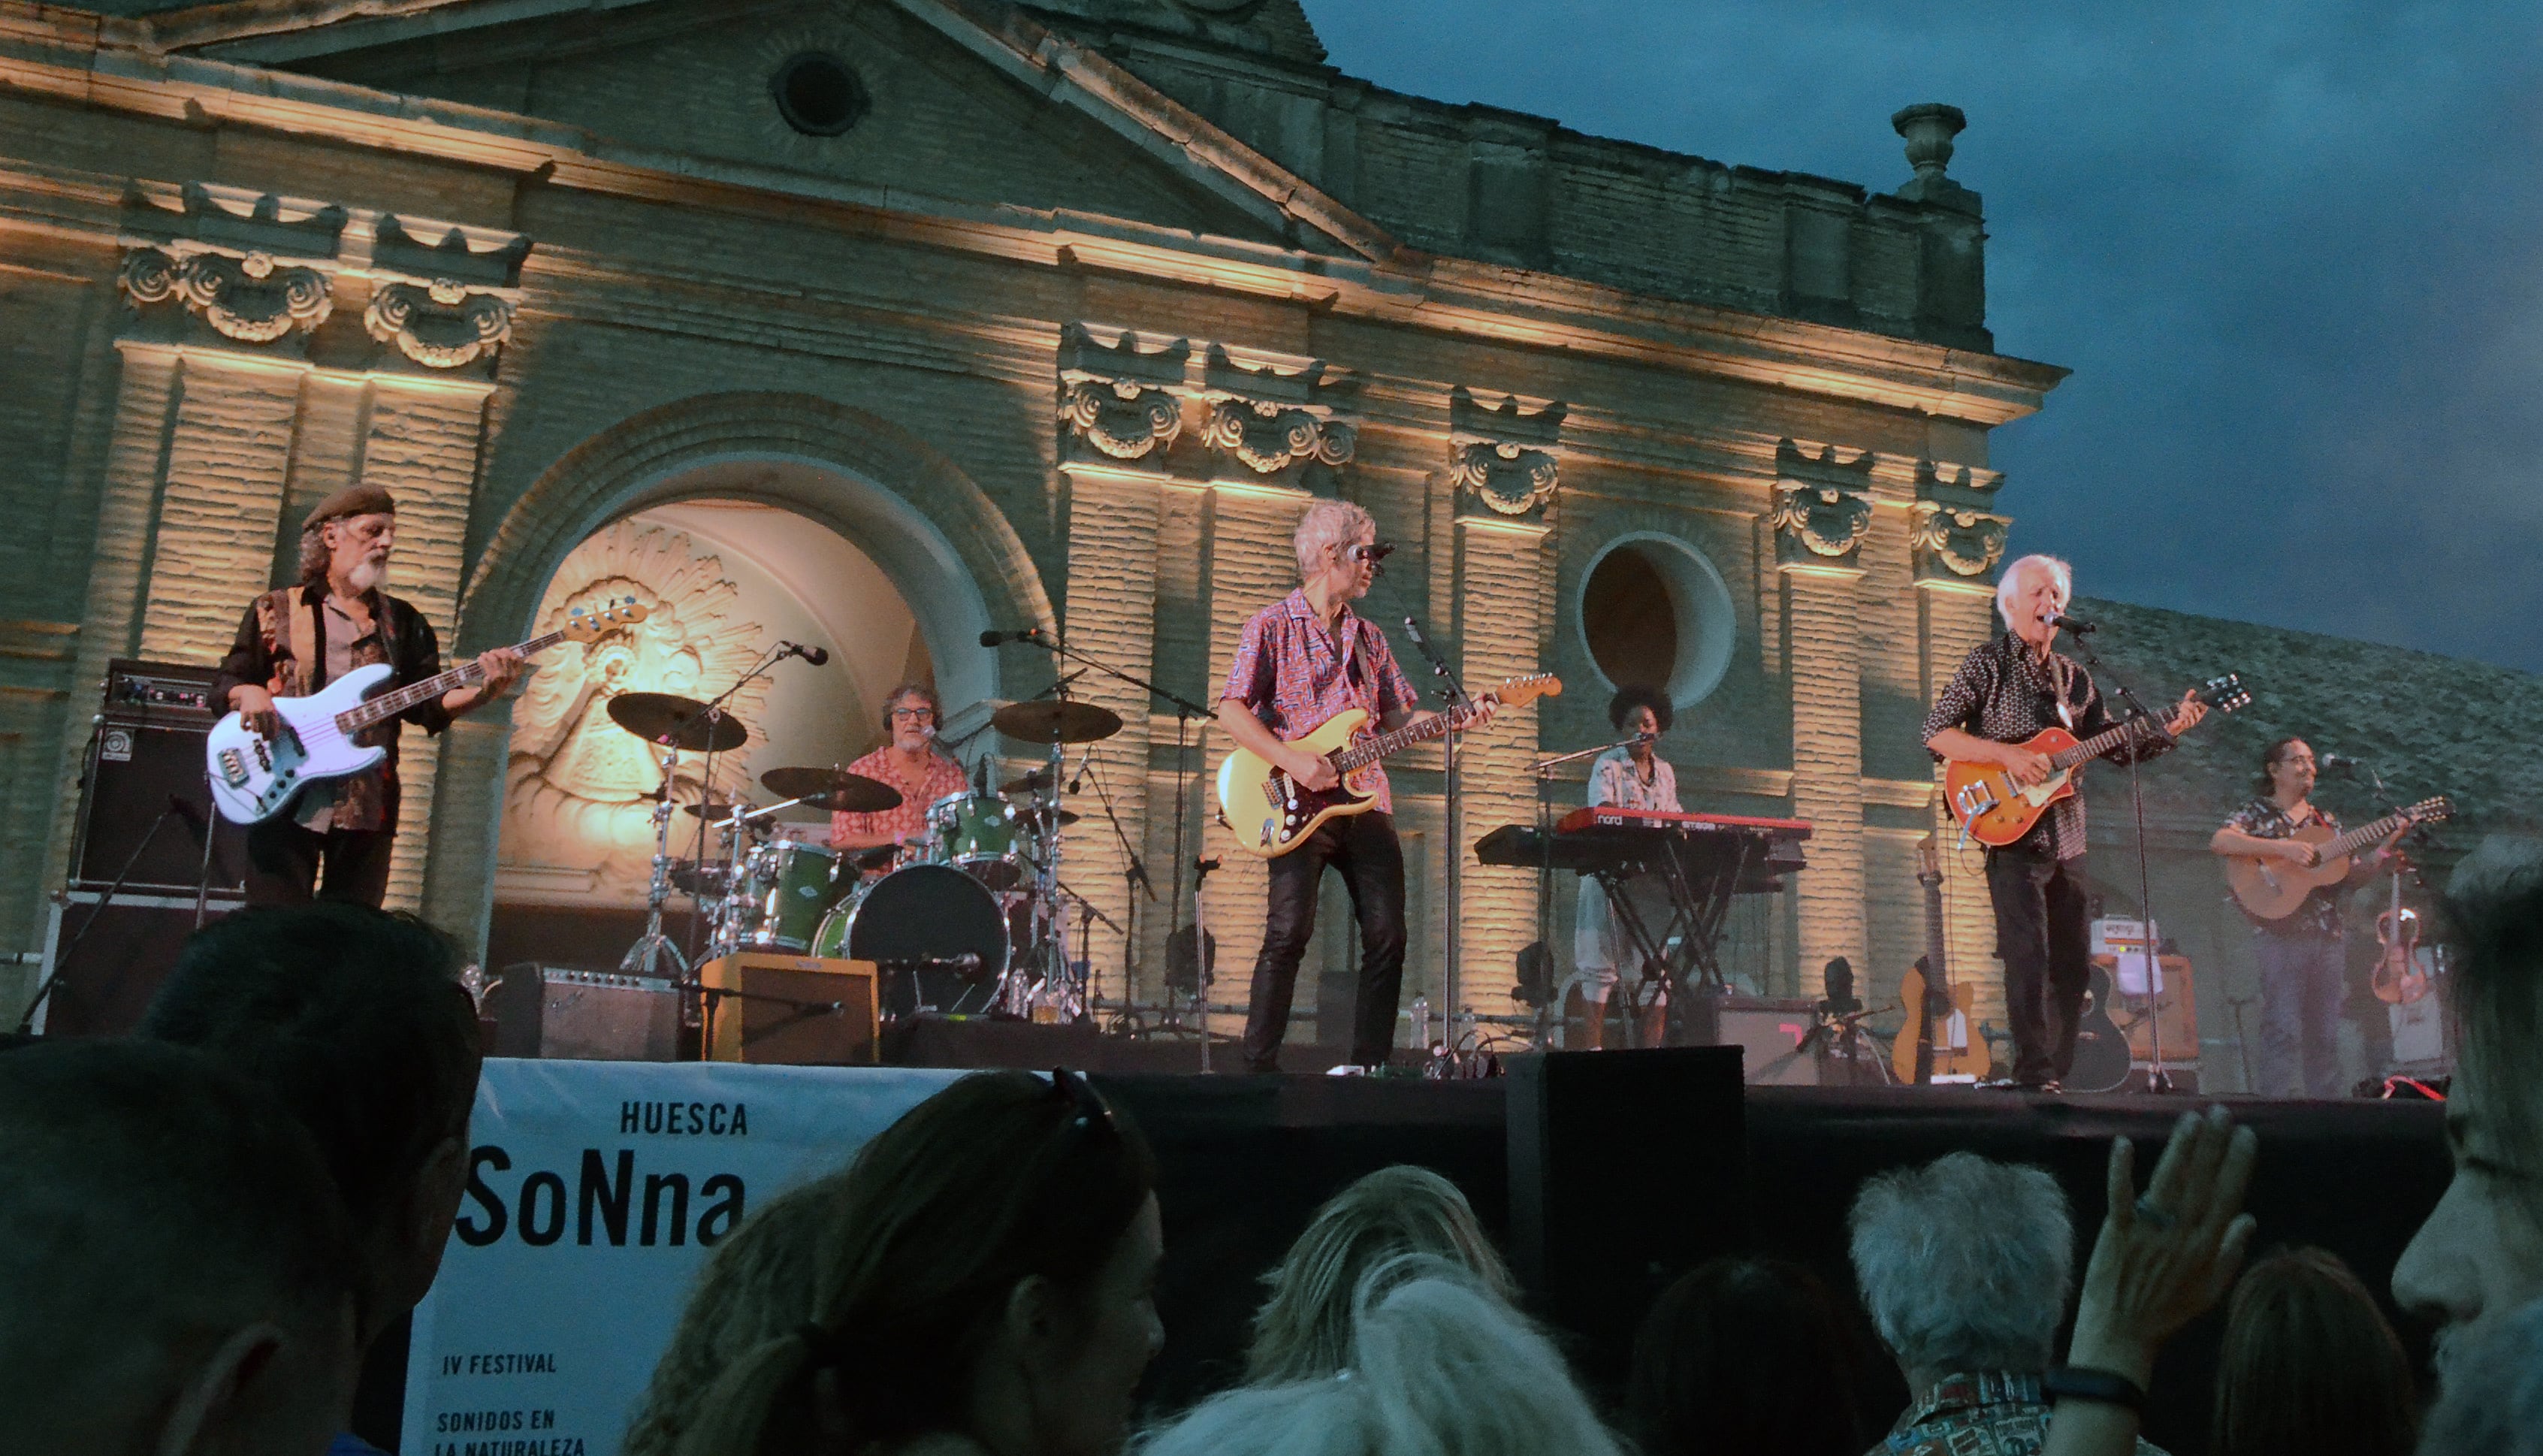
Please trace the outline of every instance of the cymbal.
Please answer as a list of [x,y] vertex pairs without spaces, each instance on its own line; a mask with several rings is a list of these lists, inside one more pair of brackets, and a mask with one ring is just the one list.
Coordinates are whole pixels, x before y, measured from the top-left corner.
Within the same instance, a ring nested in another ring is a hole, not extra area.
[[990,721],[1001,733],[1020,741],[1042,743],[1079,743],[1103,739],[1119,731],[1123,725],[1119,716],[1096,705],[1065,701],[1039,700],[1015,703],[997,710]]
[[721,752],[741,747],[747,740],[747,729],[739,720],[720,710],[708,718],[706,703],[671,693],[630,692],[617,695],[608,701],[608,716],[623,728],[657,745],[666,741],[682,751]]
[[[1045,812],[1040,805],[1029,805],[1017,809],[1017,818],[1024,821],[1039,824]],[[1073,811],[1062,808],[1057,810],[1057,821],[1062,827],[1077,822],[1080,816]]]
[[[719,822],[728,818],[736,806],[736,802],[720,799],[681,805],[680,811],[688,815]],[[737,805],[746,813],[753,812],[757,806],[748,801],[739,801]]]
[[780,767],[761,774],[761,786],[781,798],[803,800],[809,805],[844,812],[873,812],[890,809],[902,804],[902,795],[887,784],[835,767],[827,768]]
[[1037,769],[1000,786],[999,792],[1003,795],[1022,795],[1039,794],[1052,782],[1052,777],[1044,770]]

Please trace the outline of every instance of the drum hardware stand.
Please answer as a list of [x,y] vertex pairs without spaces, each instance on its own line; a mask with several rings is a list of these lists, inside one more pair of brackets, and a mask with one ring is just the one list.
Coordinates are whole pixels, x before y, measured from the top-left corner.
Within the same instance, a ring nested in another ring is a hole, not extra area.
[[[2149,1068],[2145,1091],[2168,1095],[2176,1090],[2163,1055],[2160,1017],[2152,1012],[2160,979],[2160,945],[2150,889],[2150,873],[2140,767],[2142,755],[2132,752],[2127,765],[2135,828],[2135,849],[2140,881],[2139,907],[2143,923],[2141,933],[2149,1015]],[[2171,739],[2165,719],[2153,713],[2124,682],[2105,667],[2082,634],[2073,634],[2073,640],[2088,668],[2098,677],[2107,679],[2126,705],[2156,731]],[[2112,981],[2116,993],[2119,979],[2115,972]]]
[[1473,700],[1445,659],[1423,635],[1414,616],[1403,619],[1407,633],[1443,685],[1440,695],[1449,710],[1451,727],[1444,733],[1443,794],[1445,805],[1445,883],[1447,910],[1444,944],[1442,1018],[1452,1037],[1460,1011],[1462,941],[1462,875],[1465,847],[1463,838],[1460,749],[1463,730],[1455,726],[1454,711],[1471,707]]
[[[658,966],[667,961],[670,978],[678,983],[683,1026],[701,1028],[705,1021],[688,960],[662,930],[662,907],[669,894],[668,833],[674,809],[672,796],[679,748],[664,740],[661,764],[662,782],[653,811],[657,836],[648,893],[648,917],[645,931],[621,958],[619,974],[656,978],[665,974]],[[701,818],[699,849],[703,850],[707,826]]]
[[[1020,645],[1038,647],[1094,671],[1140,690],[1174,707],[1177,723],[1174,872],[1170,895],[1170,938],[1182,928],[1183,878],[1191,750],[1199,746],[1197,737],[1188,745],[1186,735],[1190,723],[1211,721],[1213,712],[1145,678],[1074,650],[1054,636],[1038,635],[1013,640]],[[1080,673],[1074,673],[1060,680],[1060,687]],[[1198,873],[1194,881],[1194,896],[1198,894]],[[1199,912],[1195,902],[1195,921]]]
[[1214,979],[1212,955],[1203,912],[1202,887],[1207,876],[1221,868],[1223,858],[1214,856],[1194,859],[1194,945],[1195,973],[1194,1003],[1198,1013],[1200,1043],[1200,1072],[1205,1075],[1211,1072],[1211,1039],[1209,1024],[1210,1009],[1209,998]]

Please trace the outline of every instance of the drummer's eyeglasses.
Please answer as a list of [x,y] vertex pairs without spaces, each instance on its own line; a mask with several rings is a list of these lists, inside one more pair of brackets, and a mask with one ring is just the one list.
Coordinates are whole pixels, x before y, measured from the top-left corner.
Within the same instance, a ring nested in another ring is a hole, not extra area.
[[1065,1068],[1053,1068],[1051,1082],[1054,1098],[1073,1103],[1076,1113],[1071,1120],[1074,1127],[1115,1140],[1119,1138],[1119,1128],[1113,1110],[1101,1094],[1094,1089],[1084,1076]]
[[917,721],[933,721],[936,715],[933,709],[922,707],[917,708],[894,708],[889,715],[894,719],[907,719]]

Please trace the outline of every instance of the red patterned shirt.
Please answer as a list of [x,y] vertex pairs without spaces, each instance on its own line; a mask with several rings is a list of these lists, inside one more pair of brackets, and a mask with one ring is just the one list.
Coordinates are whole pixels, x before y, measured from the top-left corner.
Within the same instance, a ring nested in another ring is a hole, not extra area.
[[[1373,727],[1393,714],[1419,711],[1415,690],[1395,661],[1388,640],[1378,626],[1343,607],[1331,632],[1317,617],[1302,588],[1253,616],[1246,624],[1221,697],[1239,701],[1277,737],[1286,742],[1304,736],[1345,710],[1356,707],[1368,712]],[[1391,812],[1391,793],[1381,766],[1372,765],[1353,779],[1358,788],[1375,795],[1378,812]]]
[[901,834],[915,840],[925,835],[927,807],[943,797],[966,792],[968,783],[960,764],[930,748],[923,773],[914,782],[905,776],[897,753],[888,742],[847,765],[847,771],[883,782],[901,793],[903,801],[891,809],[874,812],[833,813],[831,835],[834,845],[847,835],[874,833]]
[[[1947,1375],[1917,1394],[1894,1427],[1867,1456],[2035,1456],[2042,1449],[2052,1409],[2036,1374],[2001,1372],[1962,1372]],[[2161,1449],[2140,1438],[2134,1443],[2135,1456],[2165,1456]]]

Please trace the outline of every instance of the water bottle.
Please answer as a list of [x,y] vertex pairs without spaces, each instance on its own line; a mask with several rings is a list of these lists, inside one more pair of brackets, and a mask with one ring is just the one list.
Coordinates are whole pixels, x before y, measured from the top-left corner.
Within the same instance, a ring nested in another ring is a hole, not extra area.
[[1417,996],[1410,1009],[1411,1031],[1411,1042],[1414,1049],[1426,1054],[1431,1045],[1429,1023],[1430,1009],[1426,996]]

